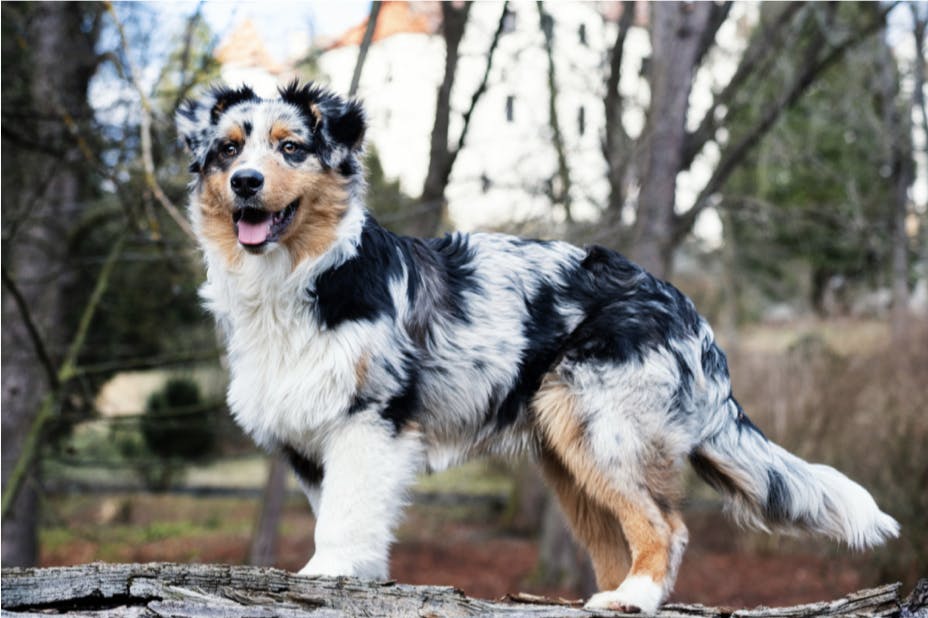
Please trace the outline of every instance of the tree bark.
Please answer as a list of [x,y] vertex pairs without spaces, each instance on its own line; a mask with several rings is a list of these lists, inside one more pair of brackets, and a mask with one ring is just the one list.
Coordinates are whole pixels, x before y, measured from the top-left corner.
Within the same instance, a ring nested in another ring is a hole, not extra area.
[[247,560],[248,564],[256,566],[272,566],[276,562],[278,550],[278,529],[286,499],[286,483],[288,476],[288,467],[280,456],[273,456],[271,460],[266,483],[263,492],[259,513],[254,530]]
[[376,28],[379,14],[382,4],[380,0],[372,0],[367,24],[359,49],[358,58],[354,70],[348,94],[349,98],[355,96],[357,92],[363,68]]
[[650,4],[652,55],[649,79],[650,101],[648,122],[644,134],[647,144],[631,252],[632,258],[656,276],[666,279],[670,273],[672,254],[676,244],[674,238],[676,177],[681,168],[688,103],[703,38],[713,12],[712,3],[659,2]]
[[[39,3],[3,6],[4,23],[15,22],[19,27],[17,36],[3,37],[4,59],[30,67],[27,76],[16,70],[4,70],[3,83],[4,106],[29,106],[35,118],[57,118],[58,122],[19,127],[47,152],[25,154],[4,132],[2,141],[3,165],[3,268],[23,298],[30,315],[26,318],[14,300],[11,286],[4,284],[2,296],[2,481],[4,488],[21,455],[24,437],[29,432],[41,401],[52,385],[47,384],[48,367],[44,366],[29,335],[28,320],[32,321],[49,356],[54,359],[67,337],[63,324],[67,300],[62,294],[69,281],[66,276],[57,278],[54,285],[39,284],[49,272],[67,272],[69,234],[78,221],[89,176],[81,170],[83,155],[66,130],[66,123],[85,123],[91,115],[86,99],[87,87],[97,62],[94,46],[99,5],[71,3]],[[2,524],[2,560],[4,565],[31,565],[37,560],[36,526],[38,519],[36,467],[30,465],[24,483]]]
[[558,89],[554,51],[554,21],[546,12],[542,1],[538,0],[537,4],[540,28],[544,38],[544,47],[547,59],[548,108],[552,142],[557,157],[556,184],[552,182],[551,201],[556,204],[561,204],[564,209],[566,221],[572,223],[571,202],[571,181],[565,145],[563,137],[557,107]]
[[428,169],[420,201],[423,206],[422,214],[410,222],[410,234],[422,236],[433,236],[440,227],[446,206],[444,193],[449,179],[452,165],[452,154],[448,143],[451,106],[451,92],[454,84],[459,56],[459,47],[464,34],[471,3],[442,2],[441,6],[442,14],[442,35],[445,41],[446,50],[444,76],[437,93],[436,107],[430,144],[430,156]]
[[911,119],[918,101],[915,96],[908,100],[899,100],[899,71],[885,36],[885,32],[881,32],[879,56],[880,74],[878,87],[884,132],[884,150],[887,166],[891,171],[892,199],[887,213],[892,237],[891,262],[891,283],[892,298],[891,329],[893,340],[899,342],[908,338],[909,296],[908,282],[909,274],[909,251],[906,221],[908,210],[908,189],[914,179],[913,147],[911,138],[912,128]]
[[[292,618],[315,616],[440,616],[450,618],[469,616],[531,617],[535,618],[613,616],[615,612],[582,610],[574,603],[523,594],[512,595],[498,602],[469,598],[453,587],[404,585],[393,582],[375,582],[344,578],[305,578],[274,569],[212,565],[144,564],[96,564],[40,569],[3,569],[3,616],[26,615],[39,616],[51,611],[73,616],[94,617],[128,616],[225,617],[283,616]],[[765,618],[827,616],[898,616],[901,610],[913,616],[926,608],[928,581],[922,580],[906,602],[899,597],[900,583],[859,591],[837,600],[784,608],[761,608],[747,610],[676,604],[665,605],[656,615],[663,618],[691,616]]]

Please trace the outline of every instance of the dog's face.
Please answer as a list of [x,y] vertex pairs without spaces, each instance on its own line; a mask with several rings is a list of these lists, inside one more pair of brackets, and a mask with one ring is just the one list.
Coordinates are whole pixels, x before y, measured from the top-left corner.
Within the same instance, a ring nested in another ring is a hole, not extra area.
[[295,263],[323,254],[336,239],[336,228],[349,203],[351,192],[361,185],[361,167],[359,159],[365,128],[364,114],[358,102],[343,100],[318,86],[292,84],[280,90],[279,99],[261,99],[249,88],[216,88],[200,99],[183,103],[176,115],[178,130],[192,156],[191,171],[197,175],[192,192],[191,215],[203,241],[220,250],[231,263],[241,258],[244,251],[259,255],[282,247],[290,251]]

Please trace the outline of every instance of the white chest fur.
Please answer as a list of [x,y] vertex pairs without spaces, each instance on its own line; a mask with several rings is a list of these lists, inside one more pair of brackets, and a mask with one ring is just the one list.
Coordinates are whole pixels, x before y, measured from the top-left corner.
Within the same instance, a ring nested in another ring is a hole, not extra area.
[[347,324],[335,330],[324,330],[316,321],[311,300],[305,292],[308,273],[303,269],[293,270],[284,251],[276,251],[264,256],[246,256],[238,270],[232,271],[207,256],[209,276],[201,291],[202,296],[226,331],[230,372],[228,403],[237,422],[260,444],[267,447],[280,443],[299,445],[306,451],[319,441],[347,410],[357,389],[357,368],[363,353],[364,333],[354,332],[364,325]]

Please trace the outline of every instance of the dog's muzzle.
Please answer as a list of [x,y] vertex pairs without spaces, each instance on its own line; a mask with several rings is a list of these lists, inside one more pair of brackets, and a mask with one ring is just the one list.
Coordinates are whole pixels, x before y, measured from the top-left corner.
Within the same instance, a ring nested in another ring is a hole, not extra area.
[[232,219],[235,231],[240,244],[247,250],[258,252],[267,244],[277,241],[292,221],[300,202],[299,197],[282,210],[273,212],[261,208],[251,207],[244,207],[234,210]]

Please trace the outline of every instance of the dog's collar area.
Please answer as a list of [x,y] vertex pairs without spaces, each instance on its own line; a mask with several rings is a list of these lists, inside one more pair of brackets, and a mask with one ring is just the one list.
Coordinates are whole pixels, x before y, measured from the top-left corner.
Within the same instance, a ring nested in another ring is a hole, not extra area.
[[292,221],[295,212],[299,206],[300,198],[296,198],[285,208],[276,212],[267,211],[261,208],[247,207],[238,209],[233,212],[232,219],[235,232],[240,244],[247,250],[254,252],[260,252],[267,244],[277,241]]

